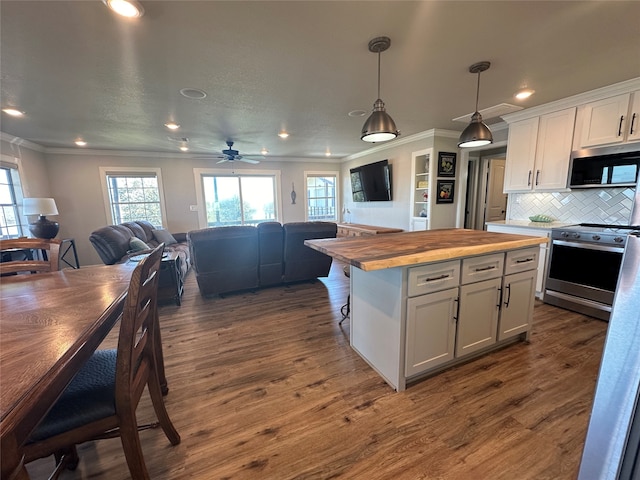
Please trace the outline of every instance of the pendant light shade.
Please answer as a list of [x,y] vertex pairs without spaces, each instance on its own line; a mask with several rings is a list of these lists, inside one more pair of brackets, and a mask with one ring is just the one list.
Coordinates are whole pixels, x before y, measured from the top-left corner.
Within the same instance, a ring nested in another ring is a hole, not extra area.
[[368,47],[370,52],[378,53],[378,97],[374,104],[373,111],[363,126],[360,138],[364,141],[373,143],[391,140],[397,137],[400,133],[397,129],[394,121],[386,111],[384,102],[380,99],[380,53],[388,49],[390,45],[390,39],[387,37],[377,37],[370,41]]
[[464,148],[477,147],[493,143],[493,137],[491,132],[487,125],[483,123],[482,116],[478,111],[478,105],[480,82],[480,73],[487,70],[490,66],[490,62],[485,61],[474,64],[469,67],[469,72],[478,74],[477,84],[476,105],[475,111],[471,118],[471,122],[463,131],[459,138],[458,146]]

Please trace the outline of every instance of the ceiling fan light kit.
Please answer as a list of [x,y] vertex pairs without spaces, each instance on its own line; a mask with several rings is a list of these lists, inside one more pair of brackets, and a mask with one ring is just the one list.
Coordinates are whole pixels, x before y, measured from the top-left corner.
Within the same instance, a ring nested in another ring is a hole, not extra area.
[[239,161],[251,164],[256,164],[260,163],[258,160],[248,159],[239,154],[239,151],[233,149],[234,142],[230,140],[225,141],[229,149],[222,150],[222,154],[216,158],[222,158],[216,163],[221,164],[219,163],[232,162]]
[[368,45],[369,51],[378,54],[378,97],[374,104],[373,111],[363,126],[361,134],[361,140],[372,143],[391,140],[397,137],[400,133],[397,129],[394,121],[386,111],[384,102],[380,99],[380,53],[387,50],[390,46],[391,41],[389,37],[378,37],[371,40]]
[[478,106],[480,83],[480,73],[489,69],[490,65],[489,61],[484,61],[473,64],[469,68],[469,73],[477,73],[478,76],[477,81],[476,106],[475,111],[471,118],[471,121],[461,134],[459,138],[458,147],[463,148],[478,147],[493,143],[493,139],[492,134],[487,125],[483,123],[482,116],[478,111]]

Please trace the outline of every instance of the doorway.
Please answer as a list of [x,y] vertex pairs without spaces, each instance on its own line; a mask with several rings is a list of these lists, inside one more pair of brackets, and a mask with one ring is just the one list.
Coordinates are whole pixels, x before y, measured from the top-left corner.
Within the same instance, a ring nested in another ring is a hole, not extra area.
[[467,185],[464,228],[485,230],[485,222],[502,220],[506,218],[507,201],[508,196],[503,193],[504,175],[506,156],[506,148],[502,147],[497,149],[475,152],[477,156],[470,155],[468,164]]

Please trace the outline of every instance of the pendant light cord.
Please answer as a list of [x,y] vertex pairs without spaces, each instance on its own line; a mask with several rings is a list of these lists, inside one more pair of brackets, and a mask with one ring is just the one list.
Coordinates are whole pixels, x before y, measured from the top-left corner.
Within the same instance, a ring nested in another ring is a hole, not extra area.
[[380,50],[378,50],[378,93],[377,98],[380,99],[380,66],[381,62],[380,58],[381,54]]
[[482,72],[478,72],[477,85],[476,101],[476,105],[475,112],[478,112],[479,92],[480,84],[480,73]]

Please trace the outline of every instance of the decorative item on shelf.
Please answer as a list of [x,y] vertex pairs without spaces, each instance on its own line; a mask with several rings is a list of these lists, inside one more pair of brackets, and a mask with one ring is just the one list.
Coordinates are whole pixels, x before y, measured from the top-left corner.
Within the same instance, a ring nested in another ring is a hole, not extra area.
[[428,191],[424,191],[422,195],[423,197],[423,201],[426,202],[428,201]]
[[418,188],[428,188],[428,181],[418,181]]
[[534,222],[545,223],[549,223],[554,221],[554,220],[551,216],[541,214],[537,214],[529,217],[530,221]]
[[378,54],[378,97],[374,104],[373,111],[366,121],[361,132],[361,140],[374,143],[391,140],[397,137],[400,133],[397,129],[394,121],[386,111],[384,102],[380,99],[380,53],[387,50],[390,46],[390,38],[386,37],[378,37],[371,40],[368,45],[369,51]]
[[427,209],[423,209],[419,212],[419,216],[425,218],[429,215],[428,214],[426,210]]
[[437,193],[436,204],[450,204],[454,202],[455,180],[437,180]]
[[438,154],[437,177],[454,177],[456,168],[456,153],[450,152],[439,152]]
[[59,233],[59,226],[58,222],[51,221],[46,218],[47,215],[58,215],[57,207],[54,198],[23,198],[23,214],[26,216],[38,215],[39,217],[37,221],[29,225],[29,229],[34,237],[44,239],[52,239]]
[[430,164],[429,157],[427,157],[425,162],[424,173],[429,173],[430,167],[429,162]]
[[295,191],[294,183],[292,182],[291,200],[291,204],[296,204],[296,201],[297,195]]
[[469,67],[469,73],[478,73],[477,82],[476,107],[469,124],[462,133],[459,138],[458,147],[464,148],[477,147],[493,143],[493,139],[491,131],[488,127],[482,120],[482,116],[478,110],[478,104],[480,84],[480,73],[488,70],[491,64],[487,61],[483,61],[474,64]]

